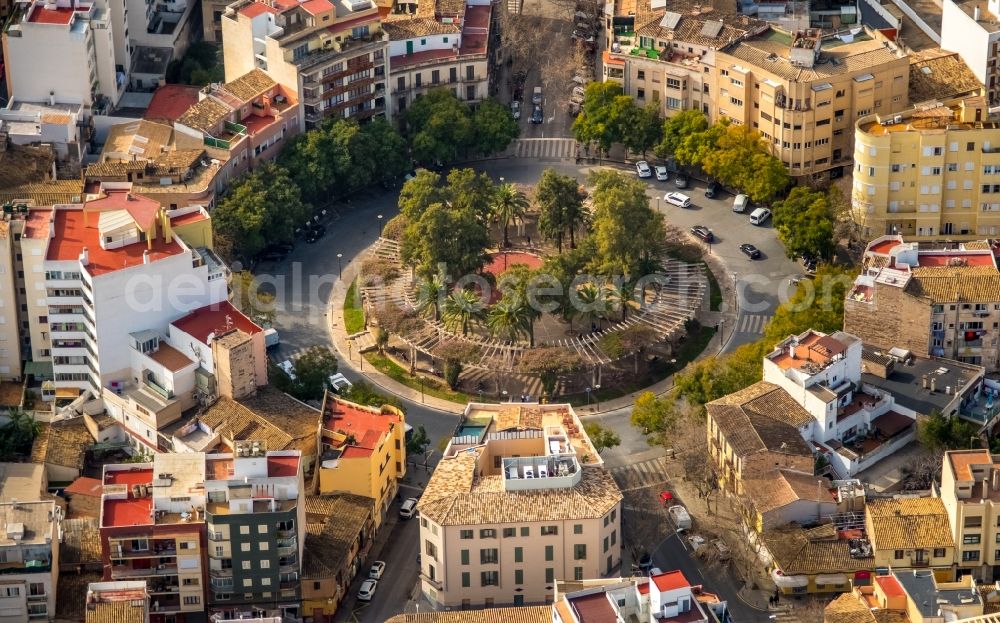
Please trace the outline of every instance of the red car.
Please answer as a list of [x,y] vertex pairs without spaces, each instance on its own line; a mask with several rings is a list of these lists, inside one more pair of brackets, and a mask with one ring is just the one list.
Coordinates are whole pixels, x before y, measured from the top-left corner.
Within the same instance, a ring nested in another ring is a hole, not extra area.
[[659,497],[661,501],[664,505],[668,505],[673,499],[673,494],[669,491],[664,490],[660,492]]

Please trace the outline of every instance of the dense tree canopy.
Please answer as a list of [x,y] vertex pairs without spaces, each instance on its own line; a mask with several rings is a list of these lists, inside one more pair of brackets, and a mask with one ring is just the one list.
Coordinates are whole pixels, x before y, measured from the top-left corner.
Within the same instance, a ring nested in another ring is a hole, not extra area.
[[581,113],[574,122],[572,128],[575,138],[582,143],[596,142],[600,149],[607,152],[615,142],[620,142],[624,136],[624,129],[635,105],[631,97],[623,94],[621,85],[613,81],[606,82],[590,82],[586,88]]
[[835,226],[832,203],[827,192],[813,191],[806,187],[796,186],[787,198],[774,204],[773,209],[774,226],[780,239],[785,246],[788,257],[793,259],[805,254],[818,258],[829,259],[835,250],[836,242],[834,234]]
[[505,106],[494,100],[488,99],[480,103],[474,113],[448,89],[442,87],[431,91],[414,101],[403,115],[414,159],[425,164],[440,163],[451,164],[470,152],[486,155],[503,151],[519,133],[519,126]]
[[575,232],[589,220],[589,211],[584,203],[585,196],[581,191],[579,183],[574,177],[560,174],[550,168],[544,170],[535,190],[535,206],[539,213],[538,226],[540,233],[547,239],[556,242],[560,254],[562,253],[564,236],[569,238],[571,248],[575,247]]
[[770,154],[758,131],[744,125],[727,125],[717,138],[714,149],[708,150],[701,159],[701,166],[710,175],[726,186],[740,189],[754,201],[765,202],[770,200],[788,186],[789,176],[784,164],[779,160]]
[[634,278],[656,270],[666,246],[666,232],[663,215],[650,207],[645,185],[641,180],[612,171],[598,171],[591,174],[591,182],[595,187],[591,197],[593,205],[592,234],[594,253],[589,266],[595,273],[608,276],[623,275]]

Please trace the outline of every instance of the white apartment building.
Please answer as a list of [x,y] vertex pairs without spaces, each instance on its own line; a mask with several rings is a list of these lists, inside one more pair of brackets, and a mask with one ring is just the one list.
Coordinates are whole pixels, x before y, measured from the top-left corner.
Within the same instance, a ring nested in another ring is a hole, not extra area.
[[22,7],[19,17],[3,32],[3,55],[6,62],[6,76],[9,93],[22,101],[78,103],[100,109],[106,105],[116,106],[124,92],[127,81],[125,70],[116,54],[113,19],[106,0],[91,2],[87,0],[36,0]]
[[1000,53],[1000,0],[988,0],[984,2],[977,0],[942,0],[941,35],[940,48],[957,52],[975,76],[986,88],[989,105],[994,107],[1000,104],[1000,68],[997,60]]
[[61,534],[62,509],[53,502],[49,501],[15,502],[0,504],[0,560],[4,561],[3,581],[0,585],[0,620],[5,622],[46,621],[54,618],[59,570],[59,545]]
[[648,577],[619,578],[604,580],[585,580],[581,582],[556,582],[556,597],[552,606],[552,623],[592,623],[618,621],[627,621],[639,623],[715,623],[726,620],[727,603],[714,594],[703,590],[702,585],[692,585],[680,570],[654,573]]

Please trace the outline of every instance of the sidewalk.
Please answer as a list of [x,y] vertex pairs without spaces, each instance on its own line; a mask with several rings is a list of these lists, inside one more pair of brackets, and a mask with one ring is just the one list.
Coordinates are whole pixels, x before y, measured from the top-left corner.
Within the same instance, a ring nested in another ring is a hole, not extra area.
[[[344,266],[342,276],[333,286],[328,314],[330,338],[337,351],[339,361],[385,391],[410,401],[444,413],[460,414],[465,410],[465,405],[427,395],[394,380],[371,366],[364,368],[362,356],[350,342],[344,326],[343,303],[351,283],[357,278],[366,251]],[[705,326],[717,326],[722,320],[723,332],[716,334],[705,349],[694,361],[718,354],[732,335],[732,331],[726,332],[726,327],[736,327],[737,312],[732,306],[724,303],[735,299],[734,287],[730,279],[724,277],[728,274],[716,256],[706,255],[703,259],[716,278],[723,296],[723,311],[710,311],[708,302],[711,293],[706,287],[704,308],[698,313],[697,319]],[[664,395],[674,388],[673,374],[655,384],[624,396],[603,401],[598,405],[575,407],[576,412],[581,416],[605,413],[631,407],[639,394],[650,391],[657,395]]]

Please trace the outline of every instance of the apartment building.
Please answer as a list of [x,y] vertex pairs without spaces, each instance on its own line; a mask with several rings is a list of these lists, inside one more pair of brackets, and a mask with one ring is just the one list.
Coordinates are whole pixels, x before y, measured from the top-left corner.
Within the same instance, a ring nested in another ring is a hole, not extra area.
[[390,405],[377,408],[364,406],[340,399],[326,391],[321,409],[323,421],[320,437],[319,493],[324,494],[345,492],[375,500],[375,528],[379,527],[385,519],[389,506],[398,493],[398,483],[406,474],[405,416],[402,411]]
[[[1000,317],[1000,274],[990,244],[982,242],[937,245],[917,242],[905,242],[902,235],[885,235],[870,241],[862,259],[862,270],[847,295],[845,302],[845,330],[859,335],[866,343],[887,351],[893,348],[903,349],[921,357],[945,357],[993,371],[1000,369],[1000,345],[996,336]],[[968,402],[964,399],[946,413],[956,412]],[[949,382],[950,393],[958,393],[959,387]]]
[[716,623],[727,619],[727,603],[714,594],[704,590],[701,585],[692,585],[680,570],[654,573],[647,577],[618,578],[605,580],[557,581],[555,599],[551,609],[551,622],[556,623],[595,623],[615,621],[633,621],[637,623]]
[[209,42],[222,42],[222,17],[232,0],[203,0],[201,4],[202,18],[202,40]]
[[81,0],[37,0],[19,6],[3,33],[3,53],[8,91],[22,101],[78,103],[99,110],[117,105],[127,86],[126,74],[116,53],[111,12],[107,1],[92,2]]
[[997,65],[997,57],[1000,52],[1000,26],[997,21],[1000,14],[1000,2],[993,0],[982,2],[971,0],[943,0],[940,33],[941,37],[940,44],[942,48],[958,52],[966,64],[982,85],[986,87],[989,106],[1000,104],[1000,70]]
[[976,240],[997,235],[1000,230],[1000,184],[993,184],[994,176],[1000,172],[1000,125],[990,120],[986,97],[968,97],[946,103],[932,102],[895,115],[871,115],[860,118],[855,127],[855,167],[852,200],[855,221],[869,237],[885,234],[899,234],[914,240]]
[[[132,581],[100,582],[90,583],[87,587],[84,612],[87,623],[94,621],[101,623],[114,621],[116,623],[149,623],[151,603],[146,581],[142,580]],[[63,599],[70,598],[65,593]]]
[[930,569],[937,581],[951,582],[955,577],[956,545],[950,526],[948,514],[942,500],[938,498],[876,498],[867,501],[865,520],[866,532],[870,541],[876,567],[889,567],[898,572],[917,569]]
[[287,140],[300,132],[301,121],[296,92],[277,83],[262,70],[254,69],[243,75],[223,84],[210,84],[201,91],[200,100],[179,117],[174,124],[179,144],[211,147],[225,152],[226,167],[221,173],[224,182],[230,177],[238,176],[262,162],[275,159]]
[[792,176],[840,176],[852,163],[854,123],[858,118],[872,114],[891,115],[907,108],[909,62],[905,53],[878,31],[865,29],[845,39],[837,35],[824,35],[811,30],[788,33],[772,27],[761,34],[743,39],[716,51],[714,72],[710,72],[709,88],[715,99],[714,121],[727,118],[734,123],[750,126],[759,131],[773,154],[786,164]]
[[62,509],[51,500],[41,501],[14,501],[0,504],[0,560],[4,561],[3,582],[0,588],[0,616],[9,621],[48,621],[55,616],[56,597],[59,573],[59,543],[61,532]]
[[79,165],[89,150],[89,141],[92,136],[92,126],[93,120],[90,109],[79,103],[70,103],[42,101],[23,101],[12,97],[4,108],[0,109],[0,133],[6,136],[7,143],[25,146],[44,144],[51,146],[58,164],[65,164],[70,169]]
[[236,444],[232,453],[209,453],[154,454],[152,462],[104,466],[101,524],[101,538],[105,567],[105,580],[145,579],[151,599],[151,623],[204,619],[204,613],[234,620],[252,612],[251,603],[280,616],[296,617],[298,609],[298,562],[301,558],[302,538],[298,531],[303,526],[302,479],[298,452],[269,452],[259,444]]
[[304,128],[313,128],[325,118],[351,118],[362,120],[386,114],[385,95],[388,55],[388,40],[382,29],[379,8],[370,0],[320,0],[302,3],[286,0],[279,2],[240,0],[228,6],[222,17],[223,47],[227,82],[256,69],[261,69],[296,97]]
[[566,404],[469,404],[419,502],[422,593],[440,607],[455,608],[550,602],[556,580],[608,577],[620,566],[622,496],[571,407]]
[[626,2],[620,0],[614,3],[614,11],[606,16],[605,32],[607,38],[603,80],[621,82],[625,94],[630,95],[641,105],[656,103],[662,116],[668,117],[683,110],[702,110],[712,121],[717,111],[712,81],[718,50],[737,41],[761,34],[768,29],[767,23],[754,18],[711,7],[710,3],[696,10],[668,10],[663,6],[655,10],[651,9],[649,0]]
[[993,582],[1000,567],[1000,462],[987,450],[949,451],[944,455],[940,488],[937,492],[947,512],[951,533],[958,550],[957,571],[958,576],[971,575],[980,581]]
[[435,88],[449,88],[458,99],[473,104],[487,98],[490,93],[493,51],[490,40],[492,5],[488,0],[472,0],[468,2],[432,1],[417,3],[415,14],[405,12],[409,4],[399,2],[396,6],[397,12],[389,14],[383,19],[382,26],[389,38],[391,100],[392,114],[397,116],[416,98]]

